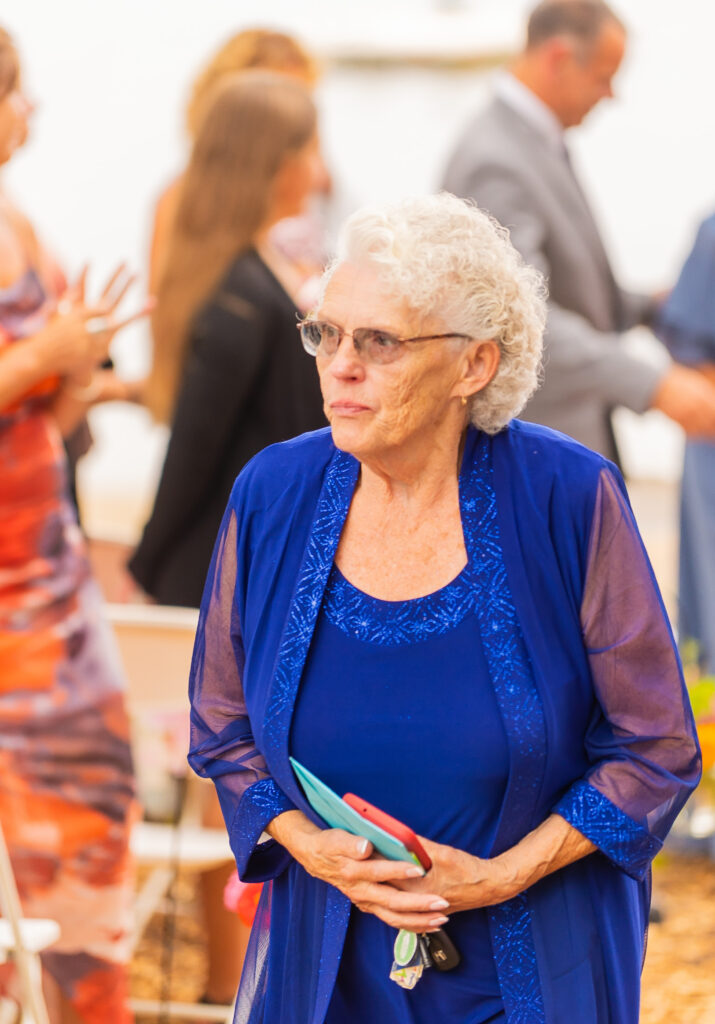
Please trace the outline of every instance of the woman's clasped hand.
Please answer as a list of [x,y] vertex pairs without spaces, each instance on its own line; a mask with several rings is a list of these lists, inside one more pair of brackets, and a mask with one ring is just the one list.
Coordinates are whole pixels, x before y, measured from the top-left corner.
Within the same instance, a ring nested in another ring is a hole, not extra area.
[[426,874],[420,866],[374,856],[372,846],[367,840],[338,829],[320,830],[298,811],[288,811],[269,826],[269,833],[287,848],[308,873],[337,888],[361,911],[372,913],[389,925],[417,932],[433,931],[446,923],[447,900],[432,891],[403,892],[400,887]]

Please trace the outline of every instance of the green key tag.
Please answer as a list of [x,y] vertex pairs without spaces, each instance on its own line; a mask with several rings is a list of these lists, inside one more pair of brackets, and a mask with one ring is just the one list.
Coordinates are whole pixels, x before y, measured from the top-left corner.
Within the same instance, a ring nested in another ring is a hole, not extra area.
[[395,940],[393,951],[394,960],[399,966],[404,967],[408,965],[413,959],[417,950],[418,942],[417,934],[401,929],[398,933]]
[[421,977],[424,969],[424,963],[417,935],[405,930],[400,930],[396,938],[393,951],[394,959],[389,977],[403,989],[413,989]]

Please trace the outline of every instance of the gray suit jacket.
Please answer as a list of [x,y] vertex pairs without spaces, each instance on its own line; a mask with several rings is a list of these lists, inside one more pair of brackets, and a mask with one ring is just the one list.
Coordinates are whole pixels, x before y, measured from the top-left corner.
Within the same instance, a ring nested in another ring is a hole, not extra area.
[[645,320],[653,312],[650,298],[622,290],[615,280],[596,223],[566,158],[551,148],[543,136],[503,100],[497,98],[470,123],[449,161],[442,187],[459,196],[470,197],[510,230],[512,242],[527,261],[540,269],[547,278],[550,298],[545,344],[544,381],[522,416],[562,431],[611,458],[618,459],[609,413],[618,404],[640,413],[646,410],[663,371],[624,351],[619,334]]

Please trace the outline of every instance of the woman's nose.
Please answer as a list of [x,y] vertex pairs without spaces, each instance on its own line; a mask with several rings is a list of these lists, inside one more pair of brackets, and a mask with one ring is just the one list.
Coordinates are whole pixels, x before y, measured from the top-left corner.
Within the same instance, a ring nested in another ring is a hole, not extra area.
[[364,365],[356,348],[351,334],[344,334],[331,360],[330,369],[335,376],[342,377],[352,377],[360,375],[364,370]]

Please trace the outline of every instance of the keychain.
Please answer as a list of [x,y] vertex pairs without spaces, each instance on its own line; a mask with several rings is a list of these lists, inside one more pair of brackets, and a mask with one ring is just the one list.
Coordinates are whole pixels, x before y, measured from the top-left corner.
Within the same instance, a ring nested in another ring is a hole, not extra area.
[[414,988],[422,976],[424,969],[433,966],[427,942],[423,936],[401,929],[396,936],[393,951],[394,960],[389,977],[401,987],[409,990]]

